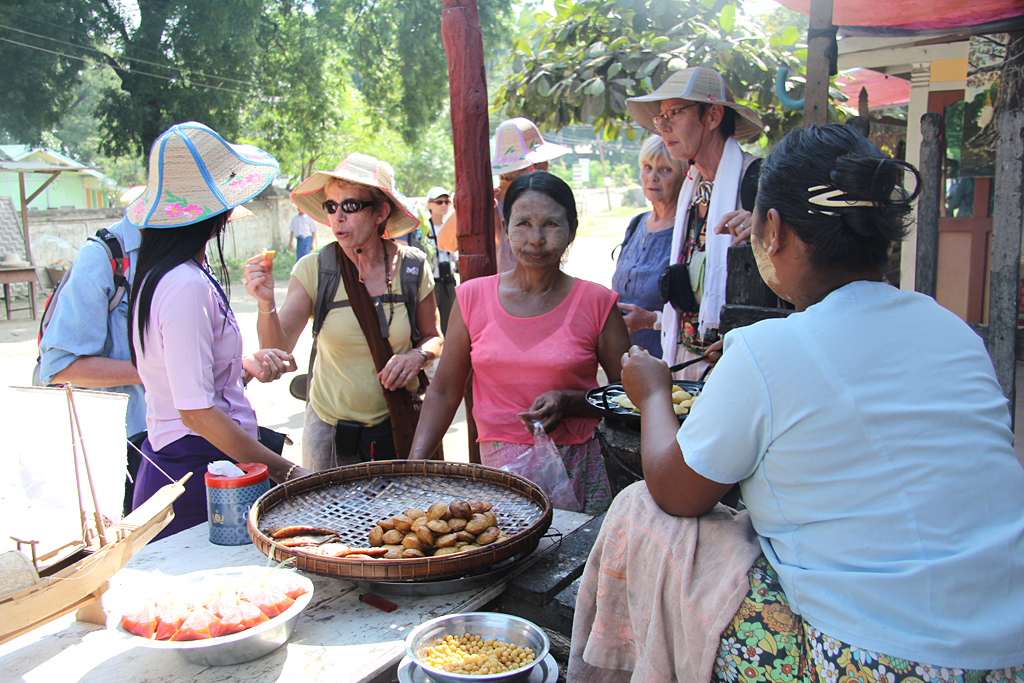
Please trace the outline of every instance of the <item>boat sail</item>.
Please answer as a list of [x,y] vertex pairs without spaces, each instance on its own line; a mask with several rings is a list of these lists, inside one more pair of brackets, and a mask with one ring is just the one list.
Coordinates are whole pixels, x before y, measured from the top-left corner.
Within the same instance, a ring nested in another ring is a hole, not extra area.
[[[21,474],[15,482],[8,481],[0,493],[0,546],[16,548],[0,555],[0,567],[22,565],[3,582],[0,575],[0,644],[75,610],[80,620],[102,624],[106,622],[100,597],[106,591],[108,580],[173,519],[172,503],[183,493],[186,478],[165,486],[129,515],[121,519],[125,465],[124,421],[127,404],[126,395],[66,388],[10,387],[0,390],[0,409],[10,419],[7,437],[10,442],[0,455],[0,467]],[[11,586],[11,576],[22,577]]]

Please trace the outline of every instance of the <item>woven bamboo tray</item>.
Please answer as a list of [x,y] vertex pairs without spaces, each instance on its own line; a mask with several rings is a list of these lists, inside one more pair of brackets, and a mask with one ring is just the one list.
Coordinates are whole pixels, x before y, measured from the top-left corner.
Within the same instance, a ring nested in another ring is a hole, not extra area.
[[[447,462],[394,460],[346,466],[318,472],[273,488],[257,500],[250,509],[247,525],[251,540],[260,551],[277,562],[294,557],[295,567],[303,571],[336,578],[378,581],[425,581],[464,575],[522,553],[532,552],[552,522],[552,507],[545,492],[525,478],[486,466]],[[276,525],[297,524],[328,527],[337,531],[342,543],[355,547],[368,547],[368,534],[378,521],[398,514],[409,508],[426,509],[432,502],[457,499],[491,501],[500,527],[510,538],[474,551],[437,557],[391,560],[380,559],[368,560],[322,557],[283,547],[261,531]]]

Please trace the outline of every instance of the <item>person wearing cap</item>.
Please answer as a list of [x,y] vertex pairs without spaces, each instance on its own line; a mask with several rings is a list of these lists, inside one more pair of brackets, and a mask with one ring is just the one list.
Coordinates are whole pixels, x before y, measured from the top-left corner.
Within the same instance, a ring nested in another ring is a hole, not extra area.
[[[671,303],[665,305],[660,326],[663,357],[670,365],[717,351],[719,317],[725,300],[727,250],[730,246],[749,237],[752,222],[751,211],[756,193],[758,160],[740,148],[739,142],[760,134],[765,126],[750,108],[736,103],[719,71],[706,67],[694,67],[675,72],[652,94],[627,99],[627,106],[631,116],[644,129],[662,136],[671,157],[688,164],[689,168],[679,196],[672,239],[670,264],[686,264],[669,270],[672,277],[687,280],[697,303],[679,312]],[[685,378],[698,378],[708,365],[699,362],[682,373]]]
[[[316,338],[316,351],[304,420],[302,446],[304,467],[315,471],[352,463],[398,457],[394,430],[406,429],[389,410],[394,400],[384,394],[419,390],[418,373],[441,355],[442,342],[434,296],[434,279],[421,251],[395,241],[420,225],[395,187],[393,167],[373,157],[354,152],[331,171],[317,171],[291,192],[292,202],[317,222],[329,226],[338,241],[294,264],[283,305],[276,307],[273,273],[261,254],[248,260],[243,280],[250,295],[257,299],[259,311],[257,327],[260,343],[291,351],[313,314],[320,284],[320,259],[334,258],[341,269],[352,268],[382,317],[380,327],[391,354],[379,373],[368,340],[356,316],[344,283],[340,282]],[[419,267],[416,301],[407,301],[401,274],[406,258],[418,259]],[[408,308],[413,307],[416,319],[410,319]]]
[[438,243],[438,236],[451,203],[448,191],[443,187],[438,186],[430,189],[426,195],[428,216],[426,234],[422,237],[428,241],[432,251],[430,255],[435,283],[434,294],[440,317],[442,334],[446,332],[451,309],[455,299],[455,295],[457,260],[454,254],[441,248]]
[[[134,495],[134,507],[141,505],[172,476],[176,481],[187,473],[193,473],[175,507],[175,518],[156,538],[168,536],[208,520],[203,473],[209,463],[225,459],[266,465],[270,478],[279,483],[308,473],[261,443],[256,416],[244,392],[247,380],[272,381],[295,367],[291,354],[275,349],[263,349],[249,356],[242,356],[242,338],[226,292],[228,275],[223,256],[223,231],[232,212],[251,213],[240,207],[267,187],[280,170],[274,157],[251,145],[231,145],[204,124],[189,122],[173,126],[156,139],[149,160],[149,182],[144,192],[126,207],[127,220],[141,230],[141,240],[129,305],[131,358],[146,389],[148,435],[141,448],[146,457],[139,468]],[[217,246],[216,276],[207,255],[208,241]]]
[[314,222],[305,214],[300,209],[296,216],[291,219],[290,226],[290,233],[288,249],[290,250],[294,241],[296,252],[296,262],[310,252],[315,243],[316,227]]
[[496,129],[494,137],[494,155],[491,161],[492,172],[499,177],[499,187],[495,190],[497,239],[496,243],[497,273],[506,272],[515,268],[516,260],[505,235],[503,203],[510,184],[518,177],[535,170],[548,170],[550,161],[570,152],[570,148],[546,141],[535,124],[526,118],[517,117],[501,122]]

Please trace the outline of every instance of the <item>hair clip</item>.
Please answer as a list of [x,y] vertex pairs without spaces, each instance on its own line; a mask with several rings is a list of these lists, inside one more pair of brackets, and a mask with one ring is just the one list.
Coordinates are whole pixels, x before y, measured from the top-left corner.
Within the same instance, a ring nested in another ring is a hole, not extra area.
[[[807,188],[811,196],[807,199],[809,203],[830,208],[841,208],[861,206],[876,206],[876,203],[869,200],[859,200],[847,199],[845,192],[837,188],[824,185]],[[826,214],[831,212],[821,212]]]

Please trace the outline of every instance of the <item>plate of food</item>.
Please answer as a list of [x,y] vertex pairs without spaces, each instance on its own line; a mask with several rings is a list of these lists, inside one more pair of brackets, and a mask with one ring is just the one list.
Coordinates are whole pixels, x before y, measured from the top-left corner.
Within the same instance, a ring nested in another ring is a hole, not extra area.
[[[632,428],[640,430],[640,411],[629,399],[621,384],[613,384],[590,390],[586,395],[587,402],[607,419],[623,423]],[[694,401],[703,389],[704,381],[677,380],[673,382],[672,395],[674,410],[681,424],[685,419]]]
[[127,609],[117,618],[117,630],[145,648],[174,650],[191,663],[215,666],[238,664],[269,654],[289,640],[299,616],[313,597],[313,584],[309,579],[291,570],[255,567],[239,567],[195,572],[178,577],[162,577],[158,588],[155,581],[152,590],[138,591],[136,596],[126,600]]

